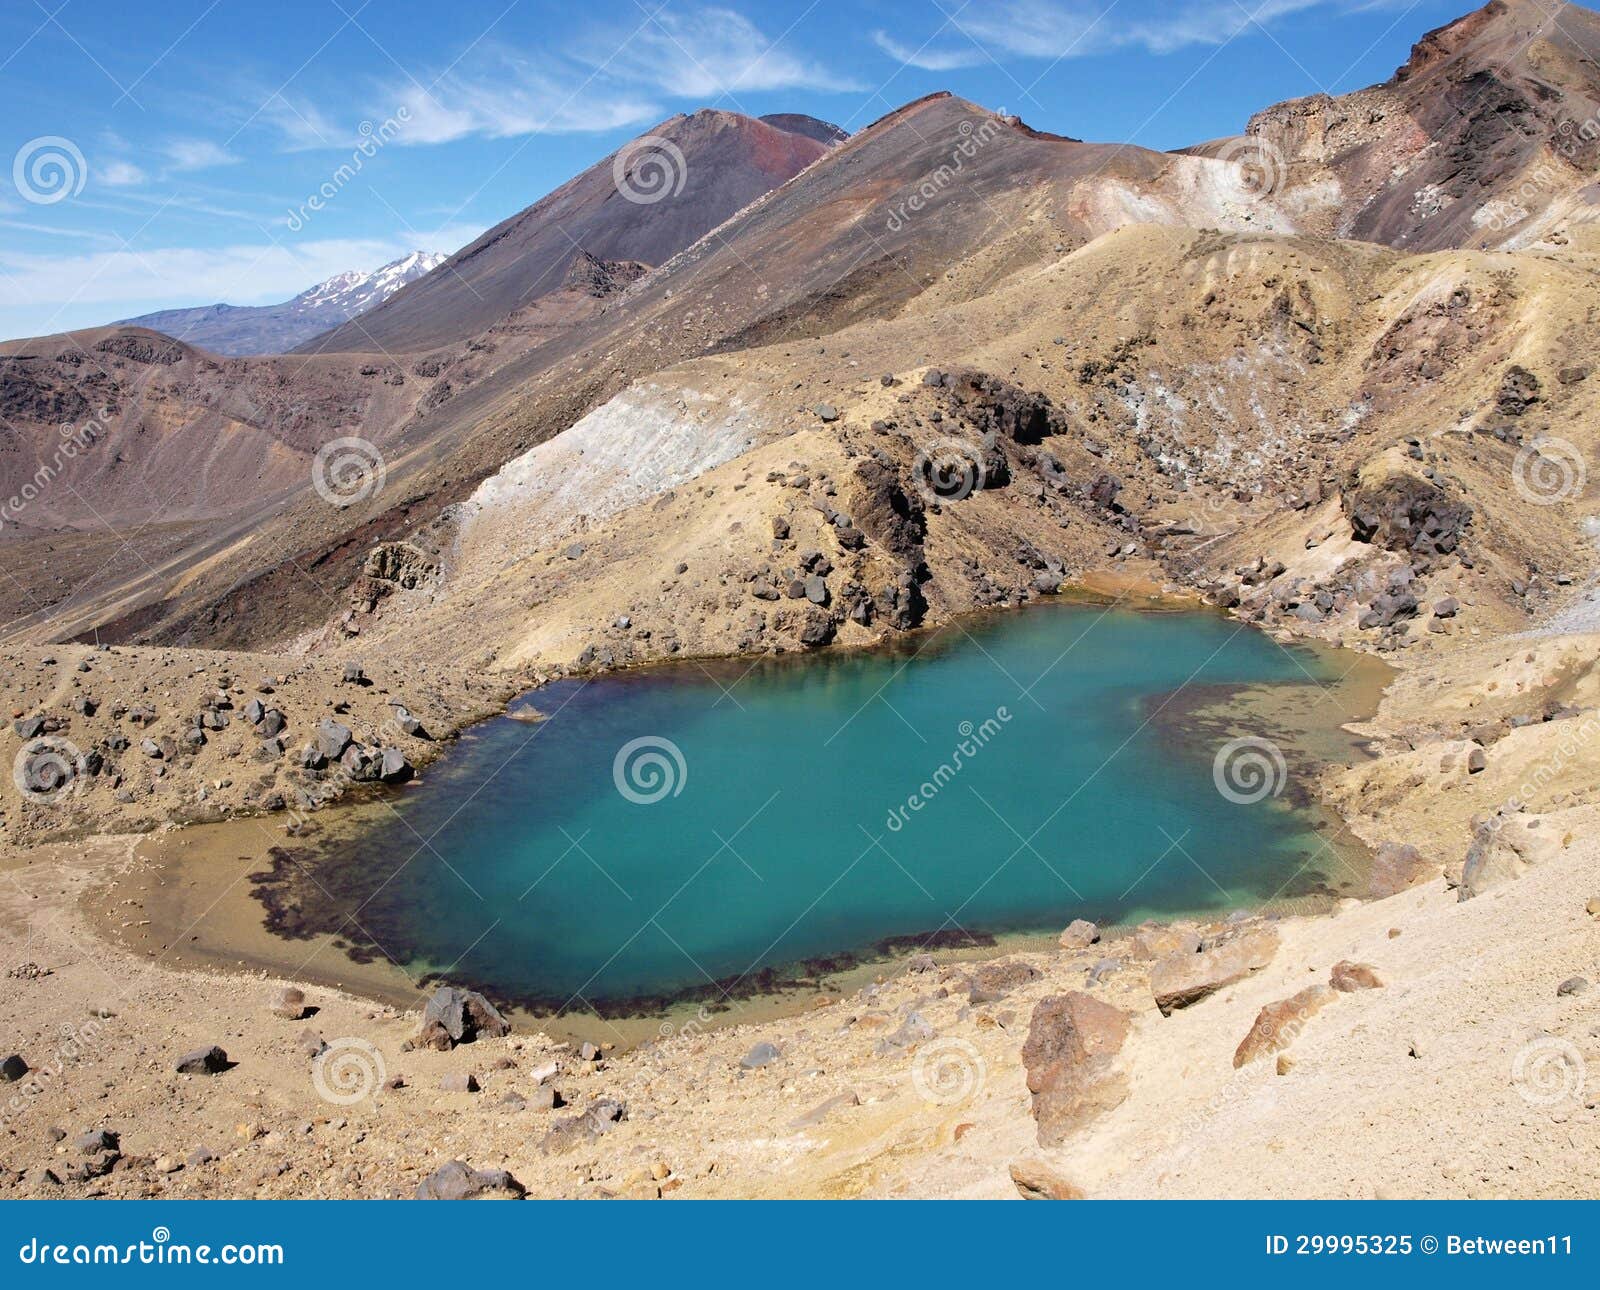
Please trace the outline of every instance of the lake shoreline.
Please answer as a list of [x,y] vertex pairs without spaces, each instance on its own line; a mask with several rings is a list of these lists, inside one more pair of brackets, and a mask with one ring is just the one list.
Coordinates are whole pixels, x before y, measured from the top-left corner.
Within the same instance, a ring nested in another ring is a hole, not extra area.
[[[102,932],[136,950],[158,945],[172,961],[200,968],[278,974],[360,994],[396,1007],[419,1007],[434,973],[410,973],[370,951],[352,959],[340,939],[315,928],[295,925],[295,912],[242,894],[275,866],[293,866],[305,860],[289,854],[301,840],[275,839],[263,820],[248,818],[141,840],[134,848],[133,867],[123,882],[133,882],[146,917],[130,931],[110,916],[95,920]],[[695,1024],[714,1026],[800,1013],[873,979],[907,955],[922,937],[903,934],[793,964],[774,964],[738,982],[710,982],[691,990],[603,1004],[598,1012],[555,1014],[550,1007],[531,1007],[459,972],[445,972],[452,984],[485,987],[530,1026],[575,1038],[626,1037],[629,1046],[691,1016]],[[972,943],[957,945],[953,936],[934,946],[940,961],[990,958],[1050,944],[1059,929],[1042,921],[1025,926],[991,926]],[[354,835],[374,826],[388,809],[382,799],[342,804],[315,817],[319,836]],[[1370,716],[1390,672],[1382,663],[1346,651],[1371,673],[1340,725]],[[1337,892],[1310,892],[1268,904],[1273,913],[1317,913],[1332,907]],[[1161,721],[1165,737],[1182,739],[1181,724],[1206,705],[1198,701],[1179,705]],[[1217,910],[1161,910],[1162,918],[1215,917]],[[1195,609],[1193,598],[1166,598],[1163,610]],[[1271,687],[1246,684],[1221,687],[1235,693],[1270,691]],[[535,689],[511,700],[512,709],[537,702]],[[1116,606],[1115,598],[1097,597],[1087,603]],[[193,930],[204,913],[202,931]]]

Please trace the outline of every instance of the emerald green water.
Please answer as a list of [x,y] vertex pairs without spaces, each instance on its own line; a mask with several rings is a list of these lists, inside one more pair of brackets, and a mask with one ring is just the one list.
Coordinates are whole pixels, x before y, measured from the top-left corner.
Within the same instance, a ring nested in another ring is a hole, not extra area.
[[1004,931],[1058,929],[1075,916],[1110,922],[1179,911],[1226,910],[1316,886],[1336,864],[1286,792],[1247,804],[1227,799],[1213,780],[1217,736],[1175,737],[1173,718],[1194,695],[1228,683],[1270,683],[1316,691],[1307,674],[1326,679],[1327,664],[1219,617],[1048,606],[946,631],[905,651],[663,669],[549,687],[533,696],[545,722],[493,721],[473,731],[412,790],[398,796],[390,822],[317,862],[279,930],[337,930],[365,956],[383,955],[531,1006],[619,1011],[647,1007],[684,992],[740,993],[853,951],[970,941]]

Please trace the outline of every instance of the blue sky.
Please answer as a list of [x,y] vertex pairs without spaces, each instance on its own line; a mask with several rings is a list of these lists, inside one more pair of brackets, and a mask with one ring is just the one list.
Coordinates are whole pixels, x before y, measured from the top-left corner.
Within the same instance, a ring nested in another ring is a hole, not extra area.
[[[591,0],[581,5],[533,0],[398,0],[160,0],[5,0],[0,22],[0,337],[40,334],[179,305],[278,301],[344,268],[371,268],[412,248],[451,251],[666,116],[705,105],[749,112],[804,111],[855,129],[921,94],[944,88],[1052,132],[1166,148],[1237,132],[1256,108],[1317,90],[1339,93],[1387,78],[1419,34],[1466,11],[1471,0],[892,0],[691,3],[687,0]],[[314,212],[305,203],[366,140],[359,172]]]

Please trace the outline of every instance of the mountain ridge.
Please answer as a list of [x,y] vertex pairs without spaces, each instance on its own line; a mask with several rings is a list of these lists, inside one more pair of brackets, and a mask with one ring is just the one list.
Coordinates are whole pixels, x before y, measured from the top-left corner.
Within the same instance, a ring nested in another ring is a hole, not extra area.
[[231,357],[285,353],[322,332],[353,319],[442,264],[447,258],[444,254],[417,250],[370,271],[349,270],[336,274],[279,303],[259,306],[238,306],[225,303],[160,311],[121,320],[110,325],[148,328],[209,351]]

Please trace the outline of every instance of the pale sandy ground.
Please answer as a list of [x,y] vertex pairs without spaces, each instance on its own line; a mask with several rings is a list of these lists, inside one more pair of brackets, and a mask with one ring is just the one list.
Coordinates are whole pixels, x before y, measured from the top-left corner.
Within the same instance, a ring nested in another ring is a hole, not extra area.
[[[956,968],[904,975],[802,1017],[699,1034],[693,1022],[652,1048],[592,1065],[536,1034],[482,1042],[445,1054],[401,1051],[417,1017],[326,990],[309,991],[316,1016],[294,1023],[270,1015],[274,981],[165,968],[91,938],[76,901],[127,845],[105,838],[62,863],[12,867],[0,882],[6,968],[31,960],[52,974],[4,981],[0,1024],[45,1077],[43,1092],[0,1104],[0,1194],[62,1194],[27,1170],[72,1163],[71,1136],[101,1125],[121,1131],[125,1163],[103,1180],[62,1189],[70,1195],[378,1196],[404,1194],[445,1159],[509,1168],[535,1195],[1015,1196],[1007,1165],[1037,1149],[1019,1055],[1034,1002],[1083,985],[1087,967],[1124,945],[1022,956],[1045,974],[994,1004],[968,1005]],[[1561,856],[1466,904],[1440,880],[1327,917],[1283,920],[1281,951],[1261,974],[1166,1019],[1152,1005],[1143,964],[1131,959],[1095,992],[1136,1014],[1124,1057],[1132,1096],[1050,1159],[1090,1196],[1585,1196],[1600,1176],[1600,992],[1557,998],[1556,985],[1574,974],[1596,977],[1600,924],[1584,907],[1600,890],[1600,847],[1589,810],[1551,821],[1578,838]],[[1270,1058],[1236,1075],[1231,1056],[1261,1007],[1321,979],[1343,957],[1374,964],[1385,988],[1337,997],[1293,1042],[1293,1068],[1279,1077]],[[604,1095],[627,1102],[629,1118],[606,1136],[567,1155],[547,1155],[538,1144],[550,1123],[573,1112],[507,1108],[505,1094],[535,1095],[537,1069],[552,1060],[561,1068],[551,1081],[577,1109]],[[295,1039],[309,1027],[360,1065],[359,1100],[342,1106],[323,1098]],[[211,1078],[172,1074],[179,1053],[215,1041],[239,1064]],[[915,1009],[937,1031],[936,1039],[880,1056],[875,1049]],[[783,1050],[772,1067],[741,1073],[738,1058],[763,1039]],[[484,1087],[478,1095],[439,1092],[444,1074],[473,1070]],[[205,1145],[219,1160],[158,1174],[155,1157],[181,1159]],[[806,1127],[795,1122],[831,1097],[857,1098]],[[371,1052],[406,1088],[379,1089]]]

